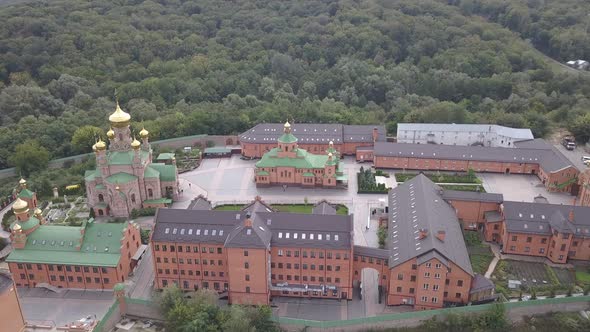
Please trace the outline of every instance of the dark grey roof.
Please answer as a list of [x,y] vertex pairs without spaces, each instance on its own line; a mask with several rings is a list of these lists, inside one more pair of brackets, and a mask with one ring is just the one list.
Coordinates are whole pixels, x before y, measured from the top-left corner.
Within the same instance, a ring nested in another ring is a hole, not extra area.
[[[372,136],[373,128],[377,127],[379,134],[378,141],[385,141],[386,137],[386,131],[384,126],[358,125],[324,124],[295,123],[291,125],[293,135],[297,137],[299,144],[328,144],[330,140],[337,144],[341,144],[345,142],[373,142]],[[279,123],[265,123],[259,124],[252,128],[241,134],[239,138],[241,142],[246,142],[268,144],[276,144],[277,140],[283,133],[283,124]]]
[[[458,219],[453,208],[440,196],[441,188],[422,174],[420,174],[389,191],[388,247],[390,251],[389,266],[394,267],[414,258],[425,259],[439,255],[453,262],[469,274],[473,274],[469,258]],[[445,231],[445,241],[439,240],[435,235],[440,231]],[[421,229],[427,230],[427,236],[421,239],[420,234]]]
[[519,163],[530,163],[539,164],[542,169],[548,172],[554,172],[569,167],[574,167],[573,164],[554,147],[546,143],[546,149],[511,148],[472,146],[446,145],[376,142],[374,146],[374,156],[381,156],[419,158],[430,158],[454,160],[466,160],[487,162],[492,161]]
[[298,214],[282,212],[262,212],[257,214],[271,229],[273,235],[271,241],[272,246],[279,246],[286,247],[299,246],[334,249],[348,249],[352,247],[353,215],[344,216],[340,215],[328,215]]
[[314,214],[325,215],[327,214],[332,215],[336,214],[336,208],[329,203],[325,200],[323,200],[314,205],[312,212]]
[[503,220],[502,215],[497,211],[486,211],[485,210],[484,215],[486,222],[498,222]]
[[13,286],[13,281],[9,273],[5,272],[0,272],[0,293],[4,293],[5,290]]
[[478,292],[488,290],[496,288],[495,287],[492,281],[484,276],[479,274],[476,274],[473,279],[471,288],[470,293],[470,294]]
[[573,233],[573,223],[570,222],[564,214],[560,210],[556,210],[551,216],[549,221],[550,225],[553,230],[556,230],[561,233],[566,233],[570,234]]
[[417,260],[417,264],[419,265],[428,261],[434,258],[438,259],[441,263],[447,267],[449,267],[448,260],[444,257],[437,251],[436,250],[432,250],[422,255],[418,256]]
[[229,234],[244,217],[246,213],[237,211],[219,211],[172,209],[158,209],[155,218],[155,223],[152,240],[166,242],[202,242],[223,244]]
[[503,200],[503,195],[501,194],[480,192],[464,191],[451,190],[443,189],[442,197],[446,200],[452,200],[475,201],[484,202],[501,203]]
[[[162,242],[200,242],[224,244],[229,247],[252,247],[256,248],[268,246],[268,242],[273,246],[301,246],[334,249],[349,249],[352,245],[353,216],[301,214],[278,212],[216,211],[173,209],[158,209],[155,218],[155,224],[152,240]],[[247,214],[251,214],[252,227],[247,227],[243,224]]]
[[386,249],[372,248],[373,247],[357,246],[355,244],[354,249],[354,254],[367,257],[371,257],[383,259],[389,259],[390,252]]
[[361,125],[343,125],[343,138],[344,142],[373,142],[373,130],[376,128],[378,132],[378,136],[377,141],[386,141],[386,133],[385,126]]
[[[590,207],[540,203],[505,201],[503,204],[503,210],[507,230],[512,232],[550,235],[551,231],[550,227],[554,227],[558,228],[572,225],[571,230],[577,236],[590,237]],[[569,221],[569,215],[573,210],[573,221]],[[563,220],[558,219],[563,219],[570,224],[562,224]],[[554,214],[558,211],[562,216]],[[554,221],[551,223],[552,217]]]
[[259,212],[271,212],[275,211],[271,206],[263,202],[259,196],[257,196],[255,200],[241,209],[243,211],[252,212],[250,213]]
[[536,139],[526,140],[515,142],[514,143],[514,147],[519,148],[536,149],[540,149],[544,150],[548,149],[548,144],[544,139],[538,138]]
[[199,196],[192,200],[187,208],[189,210],[211,210],[212,207],[211,202],[201,195],[199,195]]
[[226,248],[265,248],[270,249],[270,243],[272,235],[270,229],[263,223],[261,221],[257,214],[252,214],[248,213],[244,218],[244,220],[237,225],[230,233],[224,245]]

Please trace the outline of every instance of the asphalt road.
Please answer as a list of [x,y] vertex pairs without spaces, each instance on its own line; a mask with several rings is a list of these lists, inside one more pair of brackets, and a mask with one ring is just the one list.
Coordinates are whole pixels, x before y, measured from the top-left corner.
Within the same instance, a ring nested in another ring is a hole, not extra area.
[[152,256],[151,249],[152,248],[148,247],[141,260],[139,265],[136,269],[134,275],[131,279],[129,283],[127,292],[128,292],[129,297],[134,298],[146,299],[150,299],[152,295],[152,285],[154,278],[154,268],[152,262]]

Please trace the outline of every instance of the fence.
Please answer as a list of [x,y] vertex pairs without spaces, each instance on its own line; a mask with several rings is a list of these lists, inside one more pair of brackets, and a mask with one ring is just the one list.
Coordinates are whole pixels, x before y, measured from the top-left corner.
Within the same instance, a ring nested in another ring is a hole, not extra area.
[[[196,135],[167,139],[151,142],[151,146],[158,146],[174,148],[178,148],[186,146],[192,146],[198,143],[205,146],[207,142],[212,142],[216,145],[224,145],[227,143],[232,143],[229,145],[238,144],[238,136],[234,135],[229,135],[225,136],[219,135],[211,135],[204,134],[200,135]],[[62,168],[72,164],[79,163],[93,156],[93,152],[51,160],[48,164],[48,168],[54,169],[57,168]],[[16,176],[18,175],[15,168],[0,169],[0,179]]]
[[[483,305],[478,305],[423,311],[417,311],[402,313],[380,315],[378,316],[352,319],[348,320],[324,321],[318,321],[298,319],[283,317],[273,317],[274,320],[284,327],[292,327],[298,330],[306,328],[328,329],[349,327],[349,330],[365,329],[371,327],[378,327],[383,326],[383,323],[392,323],[398,321],[414,320],[413,325],[417,325],[420,321],[431,318],[435,316],[444,316],[451,313],[456,314],[465,314],[481,312],[492,308],[493,304],[487,304]],[[508,313],[517,309],[524,308],[537,308],[540,306],[554,306],[568,304],[578,304],[583,307],[590,305],[590,296],[583,296],[579,297],[553,298],[548,299],[517,302],[503,303]],[[398,326],[408,326],[405,324],[398,324]],[[549,312],[547,311],[540,311],[536,313]],[[560,311],[556,307],[554,311]]]

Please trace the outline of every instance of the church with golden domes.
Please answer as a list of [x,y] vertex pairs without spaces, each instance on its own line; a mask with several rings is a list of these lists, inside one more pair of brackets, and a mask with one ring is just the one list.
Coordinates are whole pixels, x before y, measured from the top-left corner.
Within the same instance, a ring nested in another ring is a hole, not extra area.
[[94,212],[95,216],[129,217],[133,209],[156,207],[165,207],[171,204],[173,199],[178,198],[178,175],[175,158],[172,156],[163,163],[152,163],[152,150],[149,140],[149,132],[144,128],[139,132],[140,142],[132,135],[130,125],[131,116],[120,108],[117,101],[116,110],[109,117],[111,128],[107,133],[108,144],[100,138],[92,148],[96,158],[96,169],[87,171],[85,175],[85,183],[89,206]]

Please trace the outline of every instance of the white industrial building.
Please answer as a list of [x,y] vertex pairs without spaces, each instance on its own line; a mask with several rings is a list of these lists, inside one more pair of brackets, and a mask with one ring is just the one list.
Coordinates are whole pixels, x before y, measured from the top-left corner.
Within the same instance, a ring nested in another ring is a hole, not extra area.
[[481,124],[448,124],[426,123],[399,123],[397,129],[397,143],[432,144],[459,145],[467,146],[472,145],[479,145],[489,147],[513,147],[515,142],[534,139],[533,135],[530,129],[523,129],[506,127],[497,125]]

